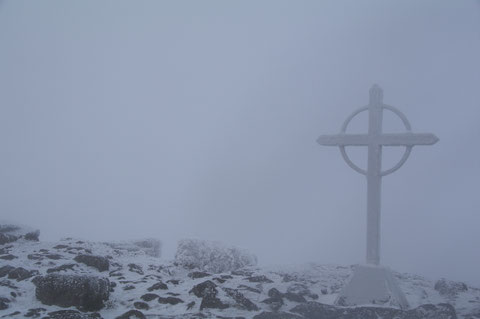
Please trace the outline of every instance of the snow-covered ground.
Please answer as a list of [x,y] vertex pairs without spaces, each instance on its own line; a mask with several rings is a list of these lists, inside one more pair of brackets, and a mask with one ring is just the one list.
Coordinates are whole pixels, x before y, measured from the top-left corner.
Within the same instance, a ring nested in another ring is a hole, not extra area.
[[[309,264],[294,266],[263,267],[249,266],[233,271],[225,271],[221,273],[206,272],[196,269],[188,269],[176,262],[162,260],[140,247],[136,250],[132,245],[90,242],[76,239],[66,239],[56,242],[29,241],[21,239],[0,246],[0,297],[8,308],[0,310],[0,318],[13,313],[12,318],[24,318],[30,309],[41,308],[35,313],[42,318],[50,312],[66,309],[78,310],[74,307],[66,308],[41,303],[36,296],[35,277],[51,274],[70,274],[94,276],[108,279],[112,286],[109,297],[102,309],[97,311],[103,319],[114,318],[130,310],[138,308],[148,318],[163,318],[202,313],[206,318],[227,317],[238,317],[251,318],[263,312],[288,311],[300,303],[311,301],[331,305],[351,273],[352,267],[348,266]],[[412,309],[424,304],[448,303],[454,306],[459,318],[480,318],[480,290],[460,283],[431,280],[412,274],[394,273]],[[200,309],[203,300],[190,290],[196,286],[208,280],[215,284],[220,307]],[[108,259],[110,269],[103,271],[73,259],[80,254],[102,256]],[[9,275],[7,270],[3,275],[1,269],[14,269],[19,267],[32,272],[28,275],[18,277]],[[247,310],[249,303],[232,297],[232,291],[238,292],[252,303],[254,309]],[[283,295],[281,304],[275,303],[275,289]],[[69,265],[63,270],[54,269],[63,265]],[[147,294],[154,294],[149,302]],[[286,292],[292,293],[288,298]]]

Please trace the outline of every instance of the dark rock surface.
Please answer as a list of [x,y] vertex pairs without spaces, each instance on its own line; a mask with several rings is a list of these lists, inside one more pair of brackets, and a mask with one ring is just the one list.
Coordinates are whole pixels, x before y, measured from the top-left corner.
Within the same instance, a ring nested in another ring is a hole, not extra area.
[[145,315],[140,311],[138,310],[130,310],[121,315],[116,317],[116,319],[146,319]]
[[47,316],[42,318],[43,319],[104,319],[97,313],[82,313],[78,311],[74,310],[61,310],[59,311],[49,312]]
[[10,300],[8,298],[0,297],[0,310],[4,310],[9,308],[9,306]]
[[149,310],[150,307],[149,306],[146,302],[136,301],[138,302],[134,302],[134,306],[136,309],[143,310]]
[[81,310],[90,311],[96,311],[104,308],[104,301],[108,300],[109,296],[109,279],[92,276],[76,275],[71,275],[49,274],[50,275],[35,278],[34,282],[36,286],[36,296],[38,300],[47,305],[55,305],[63,307],[67,307],[74,306]]
[[253,276],[246,278],[249,282],[260,283],[273,283],[273,281],[265,276],[266,275],[260,275],[258,276]]
[[40,273],[36,270],[27,270],[21,267],[19,267],[12,270],[8,273],[8,278],[10,279],[14,279],[18,281],[21,281],[39,274]]
[[18,258],[17,256],[10,254],[6,254],[8,255],[4,255],[0,256],[0,259],[5,260],[12,260]]
[[151,293],[147,293],[147,294],[142,295],[140,298],[144,301],[148,302],[156,299],[159,298],[159,295]]
[[168,288],[168,286],[164,283],[160,281],[161,282],[158,282],[153,285],[147,289],[147,290],[151,292],[151,291],[160,290],[167,290]]
[[9,273],[15,269],[15,267],[9,265],[5,265],[5,266],[0,267],[0,278],[3,277],[7,276]]
[[224,288],[224,290],[228,296],[235,300],[235,301],[240,308],[250,311],[257,311],[259,310],[258,306],[254,304],[251,300],[245,297],[242,293],[235,289],[228,288]]
[[131,263],[132,264],[128,264],[129,271],[142,275],[144,275],[144,273],[142,267],[139,265],[138,265]]
[[24,315],[24,317],[31,318],[37,318],[41,316],[43,312],[46,312],[46,309],[44,308],[32,308],[34,309],[29,309]]
[[159,297],[158,300],[158,302],[162,304],[166,304],[175,305],[179,303],[183,303],[184,301],[182,299],[175,297]]
[[[283,312],[265,312],[265,311],[261,313],[254,316],[253,319],[304,319],[304,317],[295,314]],[[341,319],[339,318],[332,318],[328,317],[328,318],[319,317],[315,319]],[[355,318],[358,319],[364,319],[362,318]]]
[[207,277],[211,275],[212,274],[206,273],[208,272],[194,271],[196,272],[192,272],[188,274],[188,277],[192,279],[195,279]]
[[79,254],[73,259],[77,262],[82,263],[88,266],[96,268],[100,272],[109,270],[109,260],[106,258],[102,256],[89,255],[83,254]]
[[47,269],[47,273],[50,273],[63,271],[72,270],[76,267],[78,267],[78,265],[76,264],[65,264],[52,268]]
[[208,294],[212,294],[216,295],[218,293],[216,289],[217,285],[211,281],[209,280],[208,280],[194,286],[189,292],[200,298],[201,298]]
[[435,283],[434,288],[436,290],[442,295],[445,296],[452,297],[456,296],[459,292],[463,292],[468,290],[468,288],[466,284],[461,282],[449,281],[445,279],[440,279]]

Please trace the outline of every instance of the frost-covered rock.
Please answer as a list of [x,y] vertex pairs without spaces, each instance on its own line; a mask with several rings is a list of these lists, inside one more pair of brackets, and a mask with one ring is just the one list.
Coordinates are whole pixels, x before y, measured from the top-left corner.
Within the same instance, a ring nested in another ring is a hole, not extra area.
[[124,251],[128,253],[142,252],[149,256],[160,258],[161,254],[161,249],[162,245],[160,240],[151,238],[146,239],[132,241],[118,242],[110,242],[104,243],[120,252]]
[[465,283],[446,280],[447,279],[439,279],[435,284],[434,289],[438,291],[441,295],[446,296],[453,297],[459,293],[460,292],[467,291],[468,289],[467,285]]
[[236,270],[248,266],[253,266],[257,264],[257,260],[256,256],[238,248],[230,246],[227,246],[218,242],[214,242],[201,240],[185,239],[180,241],[179,241],[175,258],[175,263],[189,269],[198,269],[209,272],[215,273],[219,273]]
[[46,276],[37,277],[33,280],[36,287],[36,298],[44,304],[49,305],[55,305],[63,307],[67,307],[74,306],[81,310],[90,311],[96,311],[104,308],[104,301],[108,300],[109,296],[109,280],[105,278],[101,278],[93,276],[79,275],[72,275],[50,274]]
[[106,258],[102,256],[79,254],[73,259],[77,262],[82,263],[88,266],[96,268],[100,272],[109,270],[109,260]]
[[2,245],[16,241],[23,238],[24,239],[34,241],[38,241],[39,239],[40,231],[29,227],[25,226],[16,225],[8,223],[0,223],[0,245]]
[[59,310],[61,311],[56,311],[48,313],[48,316],[41,318],[44,319],[102,319],[102,317],[97,313],[82,313],[78,311],[72,310]]

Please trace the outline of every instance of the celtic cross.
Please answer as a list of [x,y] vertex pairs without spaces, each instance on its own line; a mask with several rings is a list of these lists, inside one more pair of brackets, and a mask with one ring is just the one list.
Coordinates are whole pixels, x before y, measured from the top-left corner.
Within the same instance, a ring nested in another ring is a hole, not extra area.
[[[323,135],[318,138],[317,142],[322,145],[339,147],[342,157],[351,168],[367,177],[367,246],[366,260],[367,264],[379,265],[380,261],[380,219],[381,197],[381,181],[382,177],[392,173],[399,169],[406,162],[414,145],[431,145],[436,143],[438,139],[435,135],[428,133],[413,133],[409,122],[403,113],[391,106],[383,104],[383,91],[378,85],[374,85],[370,90],[370,100],[368,105],[355,111],[346,119],[341,128],[340,134],[334,135]],[[382,146],[405,146],[405,151],[399,162],[391,168],[386,170],[382,170]],[[406,129],[406,133],[382,133],[383,110],[391,111],[401,119]],[[366,170],[359,167],[352,162],[345,151],[346,146],[368,146],[368,164]],[[364,111],[368,111],[369,119],[369,126],[367,134],[347,134],[346,131],[348,125],[355,116]]]

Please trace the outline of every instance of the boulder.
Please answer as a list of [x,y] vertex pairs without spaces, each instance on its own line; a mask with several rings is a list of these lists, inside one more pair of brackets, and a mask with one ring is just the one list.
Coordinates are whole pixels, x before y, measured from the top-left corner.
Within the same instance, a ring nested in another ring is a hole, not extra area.
[[144,301],[148,302],[156,299],[159,298],[159,295],[151,293],[147,293],[147,294],[142,295],[140,298]]
[[0,310],[4,310],[9,308],[9,306],[10,300],[8,298],[0,297]]
[[142,267],[139,265],[133,264],[135,263],[131,263],[129,264],[128,265],[129,271],[136,273],[140,275],[144,275],[144,273]]
[[189,277],[192,279],[195,279],[202,278],[210,276],[210,274],[206,272],[196,271],[189,273],[188,276]]
[[150,291],[149,292],[157,290],[167,290],[168,288],[168,286],[164,283],[160,281],[154,284],[146,290]]
[[102,317],[97,313],[82,313],[78,311],[74,310],[61,310],[59,311],[49,312],[47,316],[42,318],[43,319],[102,319]]
[[175,263],[189,269],[197,269],[203,271],[214,273],[219,273],[236,270],[248,266],[253,266],[257,264],[257,260],[256,256],[238,248],[230,246],[227,246],[218,242],[188,239],[179,241],[175,257]]
[[2,245],[22,239],[34,241],[38,241],[39,239],[40,231],[33,229],[29,227],[17,225],[6,223],[0,223],[0,245]]
[[29,309],[24,315],[24,317],[32,318],[36,318],[40,317],[42,313],[48,311],[44,308],[31,308],[33,309]]
[[449,281],[445,279],[441,279],[436,282],[434,286],[434,289],[438,291],[441,295],[449,297],[453,297],[457,295],[459,292],[463,292],[468,290],[468,288],[466,284],[461,282]]
[[14,267],[9,265],[5,265],[5,266],[0,267],[0,278],[6,276],[12,271],[16,268]]
[[270,297],[262,301],[262,303],[268,304],[273,311],[275,312],[279,310],[283,305],[284,303],[282,297],[283,297],[282,293],[275,288],[271,288],[268,292],[268,296]]
[[246,278],[249,282],[260,283],[273,283],[273,281],[265,276],[266,275],[259,275],[257,276],[253,276]]
[[136,301],[138,302],[134,302],[134,306],[136,309],[145,310],[149,310],[150,307],[149,306],[146,302]]
[[130,254],[134,254],[139,253],[148,255],[154,257],[159,258],[161,255],[161,249],[162,245],[160,240],[150,238],[146,239],[132,241],[120,242],[109,243],[111,242],[105,243],[105,244],[121,253],[124,252]]
[[194,286],[189,292],[200,298],[204,297],[205,295],[212,294],[216,295],[218,292],[216,288],[217,286],[216,284],[209,280],[208,280]]
[[109,260],[106,258],[102,256],[79,254],[73,259],[77,262],[82,263],[88,266],[96,268],[100,272],[109,270]]
[[203,310],[204,308],[223,309],[230,307],[221,301],[217,296],[218,292],[216,284],[209,280],[206,281],[201,283],[194,286],[189,292],[202,299],[200,306],[200,310]]
[[16,279],[17,281],[21,281],[39,274],[40,273],[36,270],[27,270],[21,267],[19,267],[12,270],[8,273],[8,278],[11,279]]
[[175,305],[179,303],[183,303],[184,301],[182,299],[175,297],[159,297],[158,300],[158,302],[162,304],[166,304]]
[[228,296],[229,296],[236,301],[238,308],[244,309],[248,311],[257,311],[259,310],[258,306],[253,303],[252,301],[245,297],[242,293],[235,289],[229,288],[224,288],[224,290]]
[[[303,317],[301,316],[290,313],[284,312],[267,312],[265,311],[261,313],[254,316],[253,319],[303,319]],[[327,318],[330,319],[335,319],[333,318]],[[356,318],[359,319],[363,319],[361,318]]]
[[130,310],[121,315],[116,317],[116,319],[146,319],[145,315],[143,313],[138,310]]
[[109,296],[109,280],[106,278],[101,278],[93,276],[79,275],[48,274],[50,275],[36,277],[33,282],[36,286],[36,298],[45,305],[55,305],[63,307],[69,307],[73,306],[83,311],[96,311],[104,308],[104,301],[108,300]]

